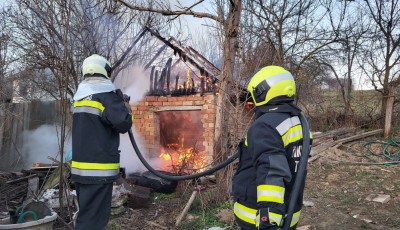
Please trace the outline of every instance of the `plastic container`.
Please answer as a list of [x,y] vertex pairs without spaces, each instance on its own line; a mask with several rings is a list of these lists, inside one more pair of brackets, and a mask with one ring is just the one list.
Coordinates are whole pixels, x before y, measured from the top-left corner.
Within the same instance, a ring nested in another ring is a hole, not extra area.
[[42,219],[35,221],[26,222],[24,223],[10,224],[10,218],[6,218],[1,220],[0,223],[0,229],[10,229],[31,230],[52,230],[53,228],[53,223],[57,217],[57,213],[52,211],[51,216],[47,216]]

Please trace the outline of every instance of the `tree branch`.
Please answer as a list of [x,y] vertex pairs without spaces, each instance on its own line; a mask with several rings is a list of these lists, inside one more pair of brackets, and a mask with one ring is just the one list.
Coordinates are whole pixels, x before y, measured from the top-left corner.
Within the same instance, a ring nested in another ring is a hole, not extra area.
[[195,12],[191,10],[173,11],[172,10],[156,9],[145,7],[141,7],[129,4],[122,0],[117,1],[129,8],[135,10],[157,13],[167,16],[176,15],[189,15],[200,18],[208,18],[216,21],[222,23],[224,22],[223,19],[211,14],[207,13],[199,12]]

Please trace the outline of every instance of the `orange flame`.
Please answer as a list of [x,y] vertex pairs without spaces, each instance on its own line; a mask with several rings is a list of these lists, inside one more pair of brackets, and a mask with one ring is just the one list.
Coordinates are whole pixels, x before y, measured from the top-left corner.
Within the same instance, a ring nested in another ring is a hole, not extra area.
[[195,172],[200,172],[204,171],[205,164],[206,162],[205,157],[202,152],[197,150],[193,147],[188,148],[184,148],[184,137],[179,137],[179,142],[181,143],[168,144],[166,149],[162,148],[161,151],[160,158],[164,160],[162,170],[172,172],[176,174],[189,174]]

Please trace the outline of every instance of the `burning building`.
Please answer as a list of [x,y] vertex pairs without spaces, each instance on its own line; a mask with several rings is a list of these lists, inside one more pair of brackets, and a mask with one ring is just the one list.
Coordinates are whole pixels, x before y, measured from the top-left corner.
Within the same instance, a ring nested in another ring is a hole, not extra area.
[[144,147],[151,157],[158,157],[163,160],[161,170],[179,174],[183,174],[201,172],[212,162],[214,141],[215,105],[218,88],[218,78],[221,71],[191,47],[185,48],[173,38],[166,40],[147,26],[147,30],[175,52],[174,58],[169,58],[161,69],[152,64],[156,59],[160,52],[146,65],[145,70],[151,67],[150,71],[148,90],[144,98],[132,105],[134,127],[143,140]]

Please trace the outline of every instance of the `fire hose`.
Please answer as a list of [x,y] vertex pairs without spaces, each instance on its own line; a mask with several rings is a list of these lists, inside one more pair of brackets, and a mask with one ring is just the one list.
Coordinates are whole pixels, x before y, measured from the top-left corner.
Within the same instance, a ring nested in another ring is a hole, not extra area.
[[306,175],[306,172],[308,161],[310,150],[310,132],[307,120],[303,114],[300,114],[299,118],[302,126],[303,140],[302,152],[299,164],[297,173],[291,194],[290,194],[286,218],[284,219],[283,228],[281,229],[288,230],[290,227],[291,221],[293,216],[295,204],[296,204],[298,197],[302,180]]
[[[302,127],[303,137],[303,145],[302,152],[295,181],[294,184],[293,189],[290,195],[286,218],[285,218],[282,229],[287,230],[290,228],[290,225],[294,211],[294,207],[297,201],[302,179],[305,175],[307,166],[310,149],[310,133],[308,123],[306,119],[303,114],[299,115]],[[164,179],[173,181],[186,180],[198,178],[207,175],[211,174],[225,167],[236,159],[239,155],[238,151],[233,155],[221,163],[203,172],[195,174],[180,176],[173,176],[164,174],[154,169],[145,159],[139,149],[132,133],[131,128],[128,132],[130,140],[135,151],[138,157],[145,167],[152,173],[159,177]]]
[[211,168],[200,173],[193,174],[189,175],[179,176],[175,176],[163,174],[163,173],[154,169],[145,159],[139,149],[134,138],[131,130],[128,131],[128,132],[130,140],[135,151],[136,152],[139,159],[148,170],[157,176],[164,179],[173,181],[186,180],[198,178],[207,175],[211,174],[225,167],[232,162],[237,158],[239,154],[237,152],[223,162]]

